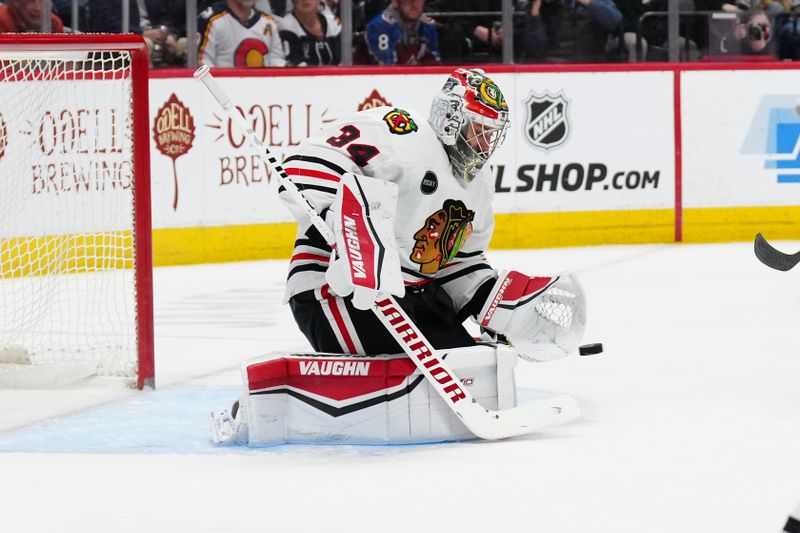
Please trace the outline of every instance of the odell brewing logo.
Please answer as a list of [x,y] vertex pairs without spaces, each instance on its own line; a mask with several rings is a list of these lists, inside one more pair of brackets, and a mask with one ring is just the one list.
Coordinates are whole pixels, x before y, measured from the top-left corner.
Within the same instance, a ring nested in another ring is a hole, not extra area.
[[525,103],[526,117],[524,126],[525,138],[533,147],[547,151],[561,145],[568,139],[570,132],[570,126],[567,113],[568,102],[561,93],[554,96],[547,93],[541,96],[531,92]]
[[[322,108],[311,103],[297,104],[286,104],[264,103],[258,104],[236,106],[262,143],[279,158],[288,150],[298,145],[305,139],[328,124],[338,120],[328,108]],[[271,178],[271,170],[268,165],[256,152],[249,148],[244,132],[228,117],[221,113],[212,113],[204,125],[213,136],[214,146],[210,146],[204,156],[206,162],[210,164],[216,155],[218,182],[219,187],[258,186],[268,184]]]
[[7,142],[7,130],[5,122],[1,113],[0,116],[0,161],[4,155]]
[[392,104],[387,101],[377,90],[373,89],[369,96],[361,103],[359,105],[357,110],[360,111],[377,107],[384,106],[391,106]]
[[57,196],[61,194],[102,194],[106,192],[127,190],[131,188],[133,179],[132,162],[127,153],[130,149],[130,124],[122,111],[102,105],[85,107],[70,103],[71,107],[55,106],[44,110],[24,109],[25,115],[14,121],[13,133],[21,135],[25,140],[18,145],[23,152],[19,156],[30,160],[32,193]]
[[188,108],[173,93],[162,107],[157,112],[153,129],[155,143],[159,151],[166,156],[171,158],[173,163],[174,191],[173,210],[176,210],[178,201],[178,180],[176,166],[176,159],[189,151],[192,146],[195,134],[194,120]]

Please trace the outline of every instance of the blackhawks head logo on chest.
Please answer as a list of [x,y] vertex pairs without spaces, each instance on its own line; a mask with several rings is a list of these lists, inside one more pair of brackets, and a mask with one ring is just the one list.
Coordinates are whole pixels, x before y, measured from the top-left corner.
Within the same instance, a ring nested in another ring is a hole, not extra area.
[[472,232],[472,222],[474,218],[474,211],[468,209],[462,201],[449,199],[444,202],[443,208],[428,216],[423,227],[414,234],[415,245],[410,256],[411,261],[420,265],[420,273],[434,274],[452,260],[467,240]]

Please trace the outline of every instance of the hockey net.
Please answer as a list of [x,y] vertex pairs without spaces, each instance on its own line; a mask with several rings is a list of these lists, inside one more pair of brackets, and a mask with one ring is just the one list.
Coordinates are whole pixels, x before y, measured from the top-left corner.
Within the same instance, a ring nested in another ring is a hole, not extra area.
[[0,36],[0,387],[48,387],[69,384],[92,375],[117,376],[139,387],[153,383],[152,292],[151,282],[147,78],[147,53],[142,39],[119,36],[17,36]]

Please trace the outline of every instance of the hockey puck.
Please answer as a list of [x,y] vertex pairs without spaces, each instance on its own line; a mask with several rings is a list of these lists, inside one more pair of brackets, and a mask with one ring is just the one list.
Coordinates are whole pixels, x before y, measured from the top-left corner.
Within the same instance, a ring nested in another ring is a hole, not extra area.
[[592,344],[587,344],[579,347],[579,353],[581,356],[585,356],[598,354],[603,352],[603,347],[602,343],[590,343]]

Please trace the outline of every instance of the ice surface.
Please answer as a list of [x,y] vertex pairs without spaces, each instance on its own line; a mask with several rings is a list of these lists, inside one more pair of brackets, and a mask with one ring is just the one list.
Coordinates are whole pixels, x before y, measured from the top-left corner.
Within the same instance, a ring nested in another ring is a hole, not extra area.
[[[281,301],[286,264],[278,261],[163,268],[155,271],[156,365],[158,390],[140,393],[104,381],[57,391],[0,391],[0,531],[40,532],[201,532],[256,531],[295,532],[417,531],[512,532],[777,532],[800,499],[800,346],[796,329],[800,312],[800,272],[779,273],[757,263],[750,243],[710,245],[657,245],[490,252],[493,266],[545,274],[567,269],[577,272],[587,291],[590,312],[585,342],[604,342],[605,354],[518,367],[518,379],[524,395],[544,390],[574,393],[584,413],[579,421],[543,434],[503,441],[393,447],[291,446],[254,450],[238,447],[213,447],[208,437],[206,412],[228,406],[240,387],[240,360],[274,350],[309,349]],[[776,243],[784,251],[800,249],[799,242]]]

